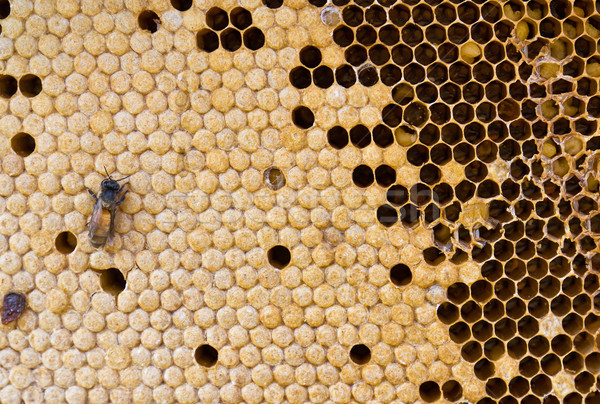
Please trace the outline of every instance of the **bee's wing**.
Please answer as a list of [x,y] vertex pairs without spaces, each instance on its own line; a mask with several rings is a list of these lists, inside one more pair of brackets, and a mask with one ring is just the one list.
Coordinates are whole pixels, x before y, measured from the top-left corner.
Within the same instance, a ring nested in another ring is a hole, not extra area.
[[116,208],[115,206],[111,206],[110,215],[110,223],[109,227],[108,238],[107,240],[109,245],[113,246],[114,232],[114,224],[116,213]]
[[98,225],[99,224],[102,213],[101,199],[99,198],[98,198],[95,203],[91,217],[89,221],[89,234],[90,240],[92,237],[94,232]]

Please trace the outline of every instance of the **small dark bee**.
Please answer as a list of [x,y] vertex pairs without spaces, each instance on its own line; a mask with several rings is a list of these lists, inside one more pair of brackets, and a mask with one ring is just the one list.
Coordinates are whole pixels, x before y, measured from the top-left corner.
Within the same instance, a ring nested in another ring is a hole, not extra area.
[[25,310],[27,305],[25,296],[19,293],[11,292],[4,296],[1,315],[1,320],[2,324],[6,325],[13,321],[17,320],[22,314]]
[[116,213],[116,208],[124,201],[126,192],[122,190],[126,184],[120,185],[117,183],[129,177],[129,175],[118,180],[113,180],[105,168],[107,176],[101,183],[101,189],[98,196],[91,190],[87,189],[96,201],[89,224],[89,238],[92,245],[97,248],[105,245],[107,241],[111,246],[114,236],[114,221]]

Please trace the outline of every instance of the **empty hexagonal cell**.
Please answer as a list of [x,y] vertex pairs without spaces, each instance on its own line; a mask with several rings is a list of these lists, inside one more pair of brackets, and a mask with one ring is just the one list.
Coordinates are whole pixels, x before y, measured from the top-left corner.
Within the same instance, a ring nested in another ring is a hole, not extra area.
[[422,383],[419,387],[419,394],[422,400],[426,402],[435,402],[441,397],[441,393],[439,385],[433,381],[429,381]]
[[386,204],[381,206],[377,209],[376,216],[378,221],[384,226],[389,227],[395,224],[398,220],[398,213],[396,209],[389,205]]
[[443,43],[447,38],[446,30],[445,27],[439,24],[431,24],[426,27],[425,36],[428,42],[435,45],[439,45]]
[[443,211],[443,215],[445,219],[451,222],[456,222],[459,218],[459,216],[462,210],[461,205],[458,201],[456,201],[451,204],[445,207]]
[[245,47],[251,50],[257,50],[263,47],[265,43],[265,37],[263,33],[258,27],[252,27],[245,30],[243,34],[243,42]]
[[315,68],[321,63],[322,57],[320,50],[314,46],[306,46],[300,51],[299,56],[301,63],[305,66],[309,68]]
[[423,30],[417,25],[411,23],[404,26],[401,30],[401,34],[402,42],[412,47],[416,47],[420,43],[423,41],[424,37]]
[[555,353],[550,353],[542,358],[541,363],[541,367],[544,372],[549,375],[552,376],[559,372],[562,368],[562,364],[560,359]]
[[9,98],[13,96],[17,92],[18,86],[17,80],[13,76],[3,74],[5,75],[0,75],[0,96],[4,98]]
[[393,64],[388,64],[380,69],[379,75],[382,83],[388,86],[392,86],[399,82],[402,77],[402,72],[400,68]]
[[461,142],[453,148],[453,152],[454,160],[460,164],[467,165],[475,156],[475,151],[474,147],[469,144],[465,142]]
[[359,148],[363,148],[367,146],[371,143],[371,134],[368,128],[363,125],[357,125],[350,130],[350,139],[353,145]]
[[356,40],[362,45],[368,47],[372,45],[376,42],[377,38],[377,32],[372,26],[368,25],[361,25],[356,31]]
[[375,171],[375,178],[378,184],[384,187],[387,187],[396,182],[396,171],[391,167],[384,164],[377,167]]
[[390,269],[390,281],[397,286],[403,286],[407,285],[411,282],[412,278],[412,273],[410,269],[407,265],[403,264],[398,264]]
[[379,78],[377,69],[373,66],[369,64],[361,66],[358,70],[358,79],[361,84],[367,87],[370,87],[374,85],[378,82]]
[[583,369],[584,364],[584,360],[581,354],[575,352],[571,352],[563,358],[562,363],[563,361],[563,366],[568,372],[576,373]]
[[374,143],[378,146],[384,148],[390,146],[394,141],[394,136],[391,130],[387,126],[379,124],[375,127],[372,134]]
[[403,224],[409,227],[413,227],[417,225],[419,221],[420,213],[418,209],[415,205],[407,204],[400,208],[401,220]]
[[358,165],[353,171],[352,177],[354,184],[360,187],[364,188],[370,186],[374,181],[374,175],[373,171],[369,166],[365,165]]
[[206,12],[206,22],[209,28],[211,28],[217,31],[221,30],[227,27],[229,23],[229,19],[228,15],[226,11],[218,7],[213,7]]
[[[396,127],[402,122],[402,118],[403,112],[402,107],[396,104],[390,104],[383,108],[382,113],[382,119],[385,124],[391,127]],[[336,72],[336,80],[337,78],[337,70]]]
[[243,30],[249,27],[252,23],[252,16],[250,12],[244,8],[240,7],[237,7],[230,11],[230,19],[232,24],[238,29]]
[[506,383],[503,379],[499,378],[490,378],[486,383],[486,393],[492,397],[492,398],[497,399],[501,398],[507,391],[507,387]]
[[[356,83],[356,73],[353,67],[349,65],[342,65],[335,69],[335,74],[336,82],[343,87],[348,88]],[[398,118],[397,123],[393,124],[397,120],[394,120],[390,126],[397,126],[401,119],[401,109],[399,109],[400,114],[400,118]],[[389,124],[390,120],[384,120],[385,124]],[[394,119],[395,115],[393,114],[389,116]]]
[[335,43],[342,47],[346,47],[353,43],[354,39],[354,34],[353,30],[348,27],[344,25],[336,27],[333,33],[333,39]]
[[312,81],[311,79],[311,75],[310,71],[306,68],[302,66],[299,66],[292,69],[289,74],[289,78],[292,85],[297,88],[301,89],[306,88],[310,85]]
[[364,14],[363,10],[359,7],[354,5],[349,5],[351,6],[345,7],[342,11],[342,16],[344,23],[352,27],[357,27],[362,23],[364,18]]
[[412,61],[413,57],[413,52],[411,48],[403,44],[399,44],[394,47],[391,54],[393,62],[397,65],[402,66],[408,65]]
[[540,365],[537,359],[530,356],[527,356],[520,360],[519,365],[519,373],[523,376],[527,377],[531,377],[538,373],[540,369]]
[[398,28],[391,24],[383,26],[379,29],[378,33],[379,39],[384,45],[391,46],[398,44],[400,36],[400,32],[399,32]]
[[409,196],[409,192],[404,186],[400,185],[394,185],[387,190],[386,196],[387,200],[392,204],[396,206],[400,206],[404,204],[408,201]]
[[470,327],[464,322],[458,322],[449,327],[449,334],[452,341],[459,344],[464,342],[468,340],[471,336]]

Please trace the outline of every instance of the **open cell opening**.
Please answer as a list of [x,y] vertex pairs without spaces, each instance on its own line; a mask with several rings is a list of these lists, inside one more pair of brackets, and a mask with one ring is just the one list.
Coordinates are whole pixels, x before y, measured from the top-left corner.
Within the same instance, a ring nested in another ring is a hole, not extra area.
[[357,344],[352,347],[350,351],[350,358],[354,363],[359,365],[363,365],[369,362],[371,358],[371,351],[366,345],[362,344]]
[[[355,71],[353,67],[349,65],[343,65],[335,69],[335,74],[336,82],[343,87],[348,88],[355,84],[357,80]],[[393,126],[395,125],[390,125]]]
[[441,397],[441,393],[439,385],[433,381],[428,381],[421,384],[419,388],[419,394],[422,400],[426,402],[432,402],[436,401]]
[[55,240],[55,246],[58,251],[64,254],[69,254],[74,251],[77,245],[77,240],[76,236],[72,233],[68,231],[65,231],[58,234]]
[[[376,42],[377,38],[377,33],[374,28],[369,25],[363,25],[357,29],[356,34],[356,39],[360,44],[368,47],[372,45]],[[359,45],[352,45],[355,46],[361,46]]]
[[377,220],[384,226],[389,227],[395,224],[398,220],[398,213],[396,209],[389,205],[385,204],[377,208],[376,214]]
[[214,366],[218,360],[218,351],[211,346],[207,344],[203,344],[196,348],[194,353],[194,357],[196,361],[200,366],[209,368]]
[[369,64],[360,67],[358,71],[358,79],[360,83],[366,87],[370,87],[376,84],[379,80],[378,72],[376,68]]
[[398,264],[390,269],[390,279],[394,285],[399,286],[405,286],[409,284],[412,280],[412,272],[408,266],[404,264]]
[[272,167],[265,170],[264,174],[264,178],[266,185],[270,188],[274,190],[278,190],[282,188],[286,183],[286,179],[284,174],[278,167]]
[[386,126],[381,124],[376,126],[373,130],[373,140],[376,145],[380,147],[385,148],[393,144],[394,140],[394,136],[391,130]]
[[213,31],[209,29],[203,29],[198,32],[197,37],[197,44],[198,48],[206,52],[212,52],[219,48],[219,38],[217,34]]
[[369,166],[365,165],[358,165],[353,171],[352,177],[354,184],[361,188],[365,188],[373,184],[374,180],[374,175],[373,171]]
[[335,43],[342,47],[346,47],[353,43],[354,39],[354,33],[352,29],[344,25],[341,25],[334,30],[333,35],[333,39]]
[[332,69],[326,66],[318,66],[313,72],[313,80],[316,86],[320,88],[328,88],[332,86],[334,82],[334,73]]
[[302,129],[308,129],[314,125],[314,115],[312,111],[308,108],[304,106],[299,106],[292,111],[292,122],[297,126]]
[[311,79],[311,75],[310,71],[306,68],[302,66],[299,66],[294,68],[290,71],[289,76],[290,81],[293,86],[299,89],[303,89],[309,87],[312,81]]
[[240,31],[235,28],[228,28],[221,32],[220,37],[221,43],[224,49],[231,51],[235,51],[239,49],[242,45],[242,37]]
[[449,162],[452,158],[452,150],[448,145],[441,143],[443,144],[438,144],[433,147],[430,151],[430,156],[431,162],[437,165],[443,165]]
[[171,0],[171,5],[176,9],[180,11],[185,11],[189,10],[192,6],[193,4],[193,0]]
[[322,57],[320,50],[314,46],[306,46],[301,50],[299,55],[301,63],[305,66],[309,68],[315,68],[321,63]]
[[34,97],[38,95],[42,90],[42,83],[41,79],[37,76],[32,74],[26,74],[20,78],[19,82],[19,86],[21,93],[27,97]]
[[336,149],[341,149],[349,144],[349,138],[348,133],[345,128],[340,126],[336,126],[328,130],[328,136],[327,134],[329,144]]
[[291,259],[291,254],[288,248],[281,245],[277,245],[268,250],[267,256],[269,263],[274,267],[280,269],[284,268],[290,263]]
[[252,23],[252,16],[249,11],[242,7],[236,7],[230,12],[230,16],[231,22],[237,29],[243,30],[249,27]]
[[463,394],[463,390],[461,384],[454,380],[449,380],[442,385],[442,392],[443,396],[446,400],[453,401],[457,401],[461,398]]
[[409,195],[408,189],[401,185],[394,185],[387,190],[386,196],[387,200],[392,204],[396,206],[400,206],[404,204],[408,201]]
[[251,50],[257,50],[263,47],[265,43],[265,37],[263,33],[258,27],[252,27],[244,31],[243,36],[243,42],[245,47]]
[[[389,24],[384,26],[380,28],[378,33],[380,42],[388,46],[394,46],[399,42],[400,36],[399,30],[393,25]],[[334,40],[335,42],[335,37]]]
[[17,92],[18,86],[17,80],[13,77],[9,75],[0,75],[0,96],[4,98],[9,98],[13,96]]
[[26,157],[30,155],[34,151],[36,147],[36,143],[34,138],[30,135],[22,132],[18,133],[11,138],[11,147],[16,154],[22,157]]
[[212,29],[217,31],[225,29],[229,23],[229,19],[228,15],[226,11],[218,7],[213,7],[206,12],[206,24]]
[[144,10],[139,14],[138,19],[138,24],[142,30],[146,30],[152,33],[156,32],[160,25],[160,19],[157,14],[153,11],[149,10]]

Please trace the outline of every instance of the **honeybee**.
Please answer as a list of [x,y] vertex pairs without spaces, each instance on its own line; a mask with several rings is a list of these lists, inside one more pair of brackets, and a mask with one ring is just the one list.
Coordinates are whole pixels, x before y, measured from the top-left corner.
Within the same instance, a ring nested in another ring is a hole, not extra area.
[[129,177],[129,175],[118,180],[112,179],[105,167],[107,178],[103,179],[101,183],[101,188],[98,196],[91,190],[86,188],[96,201],[89,223],[89,238],[92,245],[97,248],[104,246],[108,242],[111,246],[114,236],[114,221],[116,213],[116,208],[124,201],[126,192],[123,190],[126,184],[120,185],[117,183]]

